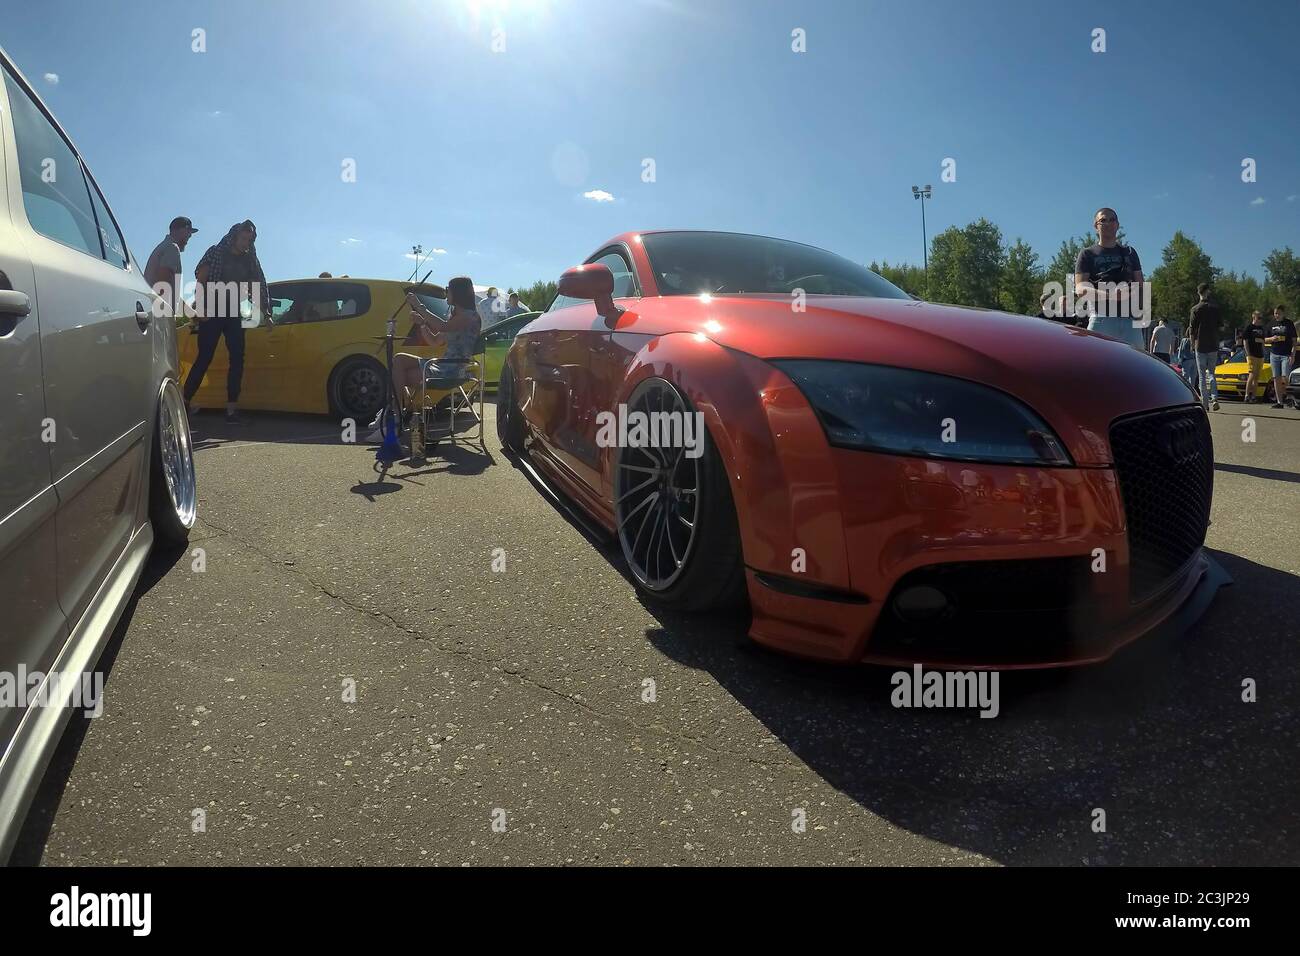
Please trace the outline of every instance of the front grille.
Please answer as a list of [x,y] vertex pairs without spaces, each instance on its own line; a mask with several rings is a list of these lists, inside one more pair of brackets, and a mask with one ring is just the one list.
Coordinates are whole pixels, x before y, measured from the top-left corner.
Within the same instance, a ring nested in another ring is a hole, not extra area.
[[1209,520],[1213,483],[1213,450],[1208,418],[1200,407],[1184,407],[1137,415],[1117,420],[1110,428],[1110,440],[1126,515],[1130,558],[1130,600],[1136,604],[1150,599],[1175,582],[1179,573],[1203,545]]

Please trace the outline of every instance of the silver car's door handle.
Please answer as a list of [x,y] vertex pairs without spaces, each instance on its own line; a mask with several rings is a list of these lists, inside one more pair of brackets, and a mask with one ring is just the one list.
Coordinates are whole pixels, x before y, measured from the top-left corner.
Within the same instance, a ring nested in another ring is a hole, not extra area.
[[0,293],[0,314],[23,316],[30,314],[31,309],[29,296],[21,291],[2,289]]
[[148,326],[151,319],[151,312],[147,310],[142,302],[137,301],[135,315],[138,324],[142,330]]

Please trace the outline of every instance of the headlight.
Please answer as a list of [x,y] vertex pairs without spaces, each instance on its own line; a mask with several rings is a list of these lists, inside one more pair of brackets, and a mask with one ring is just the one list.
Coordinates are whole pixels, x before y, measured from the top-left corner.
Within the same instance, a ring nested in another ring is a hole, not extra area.
[[885,366],[833,361],[799,359],[772,362],[796,383],[819,417],[829,441],[834,446],[924,457],[1006,464],[1067,465],[1073,464],[1061,441],[1034,412],[1014,398],[992,388],[954,377]]

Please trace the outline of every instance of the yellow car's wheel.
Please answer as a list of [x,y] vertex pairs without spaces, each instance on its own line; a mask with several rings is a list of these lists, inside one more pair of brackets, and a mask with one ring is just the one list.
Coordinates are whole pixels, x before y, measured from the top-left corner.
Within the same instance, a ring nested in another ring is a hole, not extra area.
[[387,375],[383,365],[370,356],[353,356],[341,361],[331,374],[327,388],[331,411],[335,416],[352,418],[361,425],[370,423],[383,405]]

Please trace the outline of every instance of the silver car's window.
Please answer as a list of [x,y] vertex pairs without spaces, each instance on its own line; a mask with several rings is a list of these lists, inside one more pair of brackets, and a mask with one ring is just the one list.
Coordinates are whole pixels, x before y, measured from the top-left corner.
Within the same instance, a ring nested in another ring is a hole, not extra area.
[[104,254],[86,180],[77,157],[69,145],[8,71],[5,75],[14,126],[24,206],[29,222],[36,231],[49,238],[102,259]]
[[130,262],[125,243],[95,183],[91,179],[90,184],[91,198],[98,224],[98,228],[105,259],[115,266],[126,268]]

